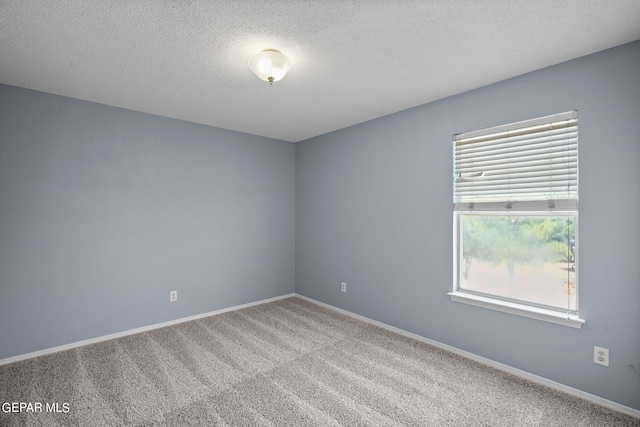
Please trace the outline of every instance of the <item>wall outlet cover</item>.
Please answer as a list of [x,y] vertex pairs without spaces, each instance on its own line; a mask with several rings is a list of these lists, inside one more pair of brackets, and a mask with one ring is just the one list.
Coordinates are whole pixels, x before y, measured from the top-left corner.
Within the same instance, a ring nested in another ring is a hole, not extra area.
[[603,366],[609,367],[609,349],[597,346],[594,346],[594,362],[595,364],[599,364]]

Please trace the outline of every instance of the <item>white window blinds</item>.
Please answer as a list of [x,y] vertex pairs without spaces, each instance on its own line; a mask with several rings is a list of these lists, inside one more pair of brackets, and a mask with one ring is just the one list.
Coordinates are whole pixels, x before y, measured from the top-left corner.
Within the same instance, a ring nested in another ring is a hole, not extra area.
[[577,209],[578,187],[578,127],[577,110],[552,116],[454,135],[454,203],[458,209],[495,209],[498,204],[501,209],[532,209],[537,207],[548,209]]

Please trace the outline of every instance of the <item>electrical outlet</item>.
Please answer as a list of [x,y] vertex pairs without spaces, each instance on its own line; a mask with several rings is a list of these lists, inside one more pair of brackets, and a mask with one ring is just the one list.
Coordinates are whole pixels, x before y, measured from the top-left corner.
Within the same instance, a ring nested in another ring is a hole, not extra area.
[[347,291],[347,286],[346,282],[341,282],[341,291],[346,293]]
[[594,346],[594,363],[609,367],[609,349],[597,346]]
[[173,290],[175,291],[170,291],[170,302],[174,302],[177,301],[177,290]]

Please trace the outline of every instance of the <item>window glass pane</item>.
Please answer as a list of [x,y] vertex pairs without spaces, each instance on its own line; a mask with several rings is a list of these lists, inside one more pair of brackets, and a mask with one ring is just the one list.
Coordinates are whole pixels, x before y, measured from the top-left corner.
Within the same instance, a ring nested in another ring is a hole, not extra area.
[[576,310],[575,247],[575,215],[526,215],[518,213],[488,215],[460,214],[460,230],[461,236],[459,257],[462,261],[459,266],[459,285],[461,289],[563,309]]

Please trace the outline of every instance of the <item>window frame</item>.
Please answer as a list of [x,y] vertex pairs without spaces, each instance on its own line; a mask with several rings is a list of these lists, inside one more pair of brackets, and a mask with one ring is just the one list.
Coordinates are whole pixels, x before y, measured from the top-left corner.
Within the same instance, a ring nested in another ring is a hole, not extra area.
[[[510,200],[510,196],[502,196],[489,200],[476,199],[473,194],[471,199],[461,196],[457,189],[457,181],[462,175],[455,177],[453,219],[453,290],[447,294],[452,301],[580,329],[585,322],[579,315],[578,266],[579,239],[578,232],[577,173],[576,168],[575,186],[569,199],[558,199],[555,193],[547,200],[540,199],[539,193],[532,194],[533,199],[521,198]],[[464,215],[550,216],[554,217],[571,216],[574,221],[574,255],[575,309],[561,308],[525,300],[463,288],[463,261],[461,219]],[[454,166],[454,174],[458,172],[458,160],[456,156],[458,144],[467,144],[478,138],[482,141],[492,141],[488,137],[494,135],[501,140],[509,132],[517,133],[529,129],[533,126],[543,128],[547,124],[551,125],[551,137],[553,141],[553,130],[556,123],[566,120],[576,120],[575,151],[577,147],[577,110],[479,130],[454,135],[453,142]],[[462,145],[461,160],[467,162],[460,166],[467,167],[469,149]],[[577,168],[577,151],[575,155],[575,167]],[[480,179],[486,179],[483,171]],[[507,166],[511,160],[505,160]],[[480,175],[476,173],[470,176]]]

